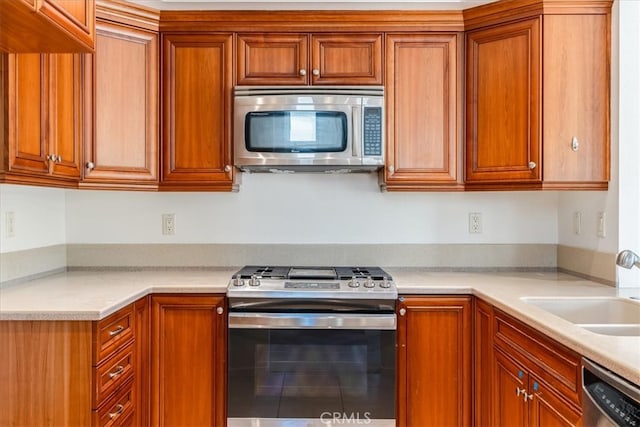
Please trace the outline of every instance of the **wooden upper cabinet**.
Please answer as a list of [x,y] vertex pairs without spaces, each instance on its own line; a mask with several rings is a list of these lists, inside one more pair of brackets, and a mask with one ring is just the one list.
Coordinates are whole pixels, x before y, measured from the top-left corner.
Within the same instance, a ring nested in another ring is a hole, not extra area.
[[540,105],[541,100],[540,35],[541,20],[537,18],[474,31],[467,34],[467,130],[466,153],[466,184],[481,183],[485,184],[532,183],[540,183],[542,176],[541,170]]
[[0,5],[0,14],[2,21],[0,28],[0,50],[8,52],[49,52],[53,53],[72,52],[90,52],[94,49],[95,26],[95,0],[1,0]]
[[80,175],[82,127],[81,83],[82,79],[81,56],[77,54],[5,54],[1,56],[0,65],[2,79],[1,98],[4,105],[1,122],[7,123],[0,134],[0,146],[4,147],[0,156],[0,181],[51,186],[76,186]]
[[587,15],[545,15],[543,19],[544,25],[543,48],[543,99],[543,141],[544,146],[543,167],[543,177],[545,188],[582,188],[607,189],[610,176],[610,110],[609,91],[610,73],[608,37],[609,31],[609,16],[601,14]]
[[159,130],[159,94],[158,33],[112,22],[99,21],[97,26],[96,53],[86,58],[86,71],[85,100],[92,119],[86,127],[87,135],[84,146],[84,175],[80,187],[105,188],[156,189],[158,184]]
[[163,34],[163,163],[161,189],[230,191],[234,188],[230,132],[231,122],[232,59],[232,34]]
[[383,83],[382,72],[382,34],[299,34],[248,33],[237,35],[237,73],[236,80],[238,85],[298,85],[315,84],[338,85],[379,85]]
[[386,129],[387,141],[386,164],[383,187],[389,190],[417,190],[462,189],[460,168],[462,107],[462,58],[458,46],[462,46],[461,35],[454,34],[387,34],[386,44],[387,82],[386,87]]
[[412,297],[406,297],[399,305],[398,328],[398,406],[397,423],[398,427],[420,427],[465,426],[472,425],[472,404],[471,400],[472,384],[471,346],[472,332],[471,297],[464,296],[448,297]]

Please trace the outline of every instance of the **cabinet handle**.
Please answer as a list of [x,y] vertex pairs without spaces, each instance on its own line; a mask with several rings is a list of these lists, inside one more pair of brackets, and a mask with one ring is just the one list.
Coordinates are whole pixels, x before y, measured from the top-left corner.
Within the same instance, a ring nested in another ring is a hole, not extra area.
[[389,173],[389,174],[393,174],[395,171],[395,169],[393,165],[389,165],[387,168],[387,169]]
[[92,162],[87,162],[86,164],[86,168],[90,170],[93,170],[95,168],[95,164]]
[[537,165],[535,162],[531,161],[530,163],[529,161],[528,167],[529,165],[529,169],[533,170],[534,169],[538,166]]
[[224,308],[222,307],[217,307],[216,312],[221,315],[222,314],[224,313]]
[[319,69],[314,69],[313,68],[312,73],[315,76],[319,76],[320,74],[320,73]]
[[231,172],[232,168],[230,165],[225,165],[224,170],[224,171],[228,173],[229,172]]
[[113,379],[113,378],[118,376],[121,375],[124,370],[124,367],[120,365],[118,365],[114,371],[109,373],[109,378]]
[[299,75],[302,76],[306,76],[307,72],[306,69],[300,69],[299,71]]
[[406,309],[405,308],[401,308],[399,311],[399,313],[401,316],[405,316],[406,312]]
[[116,407],[116,411],[112,413],[109,413],[108,415],[110,419],[113,419],[119,416],[124,410],[124,405],[120,404],[119,403]]
[[574,152],[578,151],[579,147],[579,142],[577,138],[578,137],[573,136],[571,143],[571,147]]
[[49,160],[55,163],[58,159],[58,156],[55,154],[50,154],[46,156],[47,160]]
[[[516,387],[516,395],[519,396],[522,394],[524,394],[526,396],[526,391],[523,387],[523,389],[521,389],[518,387]],[[526,399],[526,397],[524,398]]]
[[533,394],[529,394],[525,393],[524,396],[524,401],[526,402],[528,400],[533,400]]
[[109,332],[110,337],[111,336],[115,336],[120,334],[125,329],[124,326],[120,325],[113,330]]

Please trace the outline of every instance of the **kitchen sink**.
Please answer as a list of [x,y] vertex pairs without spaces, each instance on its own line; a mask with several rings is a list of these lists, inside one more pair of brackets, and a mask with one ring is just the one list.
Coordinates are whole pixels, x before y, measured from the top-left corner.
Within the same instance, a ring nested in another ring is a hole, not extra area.
[[629,299],[617,297],[522,297],[521,301],[535,306],[597,334],[620,336],[640,336],[640,303]]

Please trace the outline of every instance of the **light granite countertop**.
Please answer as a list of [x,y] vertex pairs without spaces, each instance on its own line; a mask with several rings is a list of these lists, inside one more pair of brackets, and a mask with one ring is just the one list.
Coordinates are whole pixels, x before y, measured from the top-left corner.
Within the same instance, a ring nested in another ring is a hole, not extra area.
[[[640,337],[620,337],[595,334],[523,301],[522,297],[542,296],[549,297],[621,296],[640,295],[640,289],[617,289],[563,273],[549,272],[435,272],[427,269],[407,268],[384,268],[394,277],[400,295],[437,294],[468,294],[477,296],[586,357],[608,368],[636,384],[640,384]],[[143,296],[152,293],[224,293],[229,279],[237,268],[187,269],[108,271],[93,270],[66,272],[0,288],[0,320],[99,320]]]

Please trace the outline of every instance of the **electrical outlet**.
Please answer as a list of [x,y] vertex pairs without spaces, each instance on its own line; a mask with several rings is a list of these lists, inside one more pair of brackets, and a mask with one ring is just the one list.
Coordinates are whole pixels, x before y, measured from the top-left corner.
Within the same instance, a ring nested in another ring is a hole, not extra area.
[[175,235],[176,229],[176,223],[175,214],[171,213],[172,214],[162,214],[162,234],[165,235]]
[[15,213],[12,211],[7,211],[5,214],[5,222],[6,238],[11,238],[15,237],[16,228],[15,219]]
[[606,213],[604,212],[598,212],[597,217],[597,236],[601,238],[607,237],[606,236]]
[[581,212],[574,212],[573,221],[573,226],[574,234],[579,235],[581,234],[582,220],[582,216]]
[[477,234],[482,233],[482,214],[478,212],[473,212],[469,213],[469,233],[472,234]]

